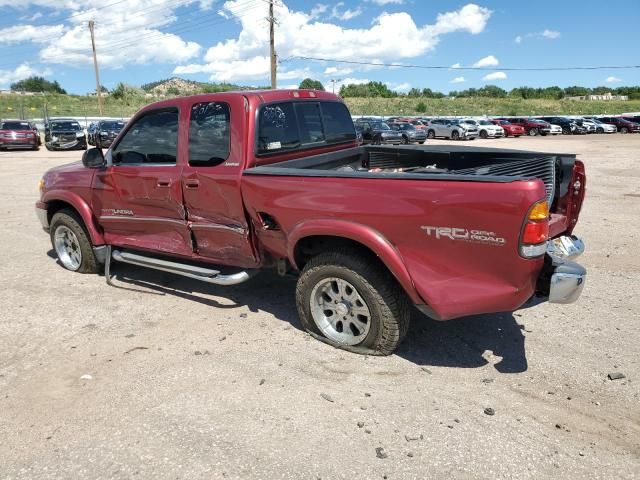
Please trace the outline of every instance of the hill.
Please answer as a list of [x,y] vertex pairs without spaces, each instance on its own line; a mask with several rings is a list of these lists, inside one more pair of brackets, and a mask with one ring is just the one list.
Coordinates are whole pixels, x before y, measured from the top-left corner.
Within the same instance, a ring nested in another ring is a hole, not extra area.
[[[501,98],[443,98],[437,99],[402,97],[395,98],[346,98],[345,101],[354,115],[525,115],[564,114],[568,115],[618,113],[640,111],[640,100],[620,101],[581,101]],[[1,94],[0,99],[0,118],[43,118],[45,103],[50,116],[98,117],[97,98],[88,96],[50,94],[41,96],[12,94]],[[104,97],[104,115],[109,117],[128,118],[141,107],[157,99],[140,95],[123,101],[110,96]],[[186,83],[164,81],[150,87],[151,91],[156,88],[167,93],[160,94],[168,97],[175,96],[171,87],[191,89],[195,88],[187,81]],[[189,93],[205,93],[205,88],[230,90],[243,88],[236,85],[222,84],[201,84],[194,82],[202,90],[193,90]]]

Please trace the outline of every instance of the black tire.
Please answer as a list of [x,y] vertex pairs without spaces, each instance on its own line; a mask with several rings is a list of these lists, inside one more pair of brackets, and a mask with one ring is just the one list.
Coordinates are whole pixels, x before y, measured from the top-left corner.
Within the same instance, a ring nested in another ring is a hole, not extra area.
[[[305,329],[316,338],[335,347],[361,354],[374,355],[391,355],[407,334],[410,321],[410,302],[403,290],[391,277],[388,271],[382,266],[351,249],[337,251],[324,252],[311,259],[305,266],[297,282],[296,295],[296,305],[301,322]],[[311,310],[311,296],[316,285],[324,279],[337,278],[350,282],[364,300],[371,313],[371,324],[364,340],[355,345],[337,343],[323,335],[313,318]]]
[[487,131],[485,130],[481,130],[479,134],[480,138],[485,139],[487,139],[488,135]]
[[621,133],[625,134],[629,132],[628,128],[626,127],[621,127],[620,129],[620,133]]
[[565,135],[571,135],[572,133],[571,129],[568,127],[563,127],[562,132]]
[[54,149],[47,144],[45,142],[45,148],[49,151],[53,151]]
[[458,140],[460,139],[460,135],[458,131],[456,130],[454,130],[451,134],[451,139],[454,140]]
[[406,145],[409,144],[409,140],[407,136],[403,135],[402,144]]
[[604,132],[604,129],[601,127],[600,127],[596,129],[596,133],[601,134],[605,133]]
[[77,239],[81,254],[81,261],[79,266],[76,270],[66,267],[62,261],[60,262],[64,268],[81,273],[98,273],[100,269],[100,265],[95,256],[89,236],[84,227],[82,219],[73,211],[65,209],[54,214],[50,223],[50,236],[53,248],[57,255],[55,239],[56,232],[59,227],[66,227],[74,233]]
[[435,137],[435,131],[433,130],[428,130],[427,134],[427,138],[430,139],[434,139]]
[[39,146],[38,143],[36,143],[32,146],[32,150],[34,151],[38,151],[39,150]]
[[533,128],[529,130],[528,135],[531,136],[536,136],[540,133],[539,132],[537,128]]

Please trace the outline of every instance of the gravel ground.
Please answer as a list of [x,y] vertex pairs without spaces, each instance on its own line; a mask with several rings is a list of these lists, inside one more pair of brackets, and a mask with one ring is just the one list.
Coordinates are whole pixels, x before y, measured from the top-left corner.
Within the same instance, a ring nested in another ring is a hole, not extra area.
[[[544,304],[510,313],[480,316],[439,323],[416,316],[407,340],[393,357],[377,358],[344,353],[310,338],[301,329],[294,306],[294,281],[267,274],[234,288],[214,287],[163,273],[115,265],[116,287],[107,287],[103,276],[72,274],[58,265],[33,212],[39,177],[48,168],[80,157],[80,152],[0,152],[0,194],[3,218],[0,257],[0,478],[166,478],[249,479],[578,478],[640,478],[640,259],[634,246],[640,239],[640,179],[638,157],[640,134],[584,137],[529,138],[476,141],[472,144],[578,153],[588,169],[588,195],[576,233],[584,238],[588,249],[580,261],[589,269],[588,281],[579,303],[565,306]],[[626,378],[613,381],[606,377],[611,372],[623,372]]]

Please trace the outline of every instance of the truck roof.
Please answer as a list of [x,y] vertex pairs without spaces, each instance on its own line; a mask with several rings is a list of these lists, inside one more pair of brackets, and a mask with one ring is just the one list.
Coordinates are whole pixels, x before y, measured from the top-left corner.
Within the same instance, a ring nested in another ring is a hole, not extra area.
[[205,101],[207,100],[214,101],[219,97],[233,95],[244,96],[250,101],[258,104],[267,103],[278,101],[297,100],[320,100],[337,101],[342,102],[342,98],[337,95],[325,91],[306,89],[263,89],[261,90],[242,90],[212,93],[208,93],[174,98],[152,103],[141,108],[141,110],[166,106],[174,106],[183,103],[192,103],[194,99]]

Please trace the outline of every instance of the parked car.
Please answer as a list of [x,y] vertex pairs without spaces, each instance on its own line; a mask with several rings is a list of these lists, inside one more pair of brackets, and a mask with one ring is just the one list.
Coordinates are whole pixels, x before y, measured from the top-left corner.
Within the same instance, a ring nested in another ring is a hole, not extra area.
[[125,123],[119,120],[102,120],[90,125],[87,134],[87,140],[89,144],[94,145],[99,148],[107,148],[111,145],[113,141],[124,127]]
[[500,119],[507,120],[513,124],[522,126],[524,130],[526,135],[533,136],[541,135],[543,136],[547,135],[551,133],[551,127],[549,123],[542,120],[532,118],[522,117],[509,117]]
[[25,149],[38,150],[39,145],[37,137],[32,126],[28,121],[18,120],[2,120],[0,123],[0,150],[5,149]]
[[413,143],[423,143],[427,138],[427,134],[425,130],[416,128],[413,124],[409,123],[399,122],[389,123],[390,128],[398,132],[402,135],[403,141],[402,143],[406,144]]
[[455,140],[472,140],[478,137],[479,134],[477,126],[463,123],[460,119],[433,119],[427,127],[427,138],[449,138]]
[[49,150],[65,150],[82,149],[86,150],[87,144],[84,131],[76,120],[72,119],[52,119],[45,123],[45,147]]
[[640,116],[638,115],[622,115],[621,117],[631,122],[640,124]]
[[477,126],[479,134],[479,137],[484,139],[489,138],[499,138],[504,137],[505,133],[504,129],[500,126],[495,124],[488,120],[480,119],[482,120],[468,119],[461,121],[465,124]]
[[[587,129],[578,124],[575,120],[564,117],[554,116],[547,116],[545,117],[538,118],[552,125],[556,125],[560,127],[560,131],[559,132],[555,129],[557,133],[568,135],[575,134],[583,134],[587,133]],[[554,134],[553,128],[551,133]]]
[[399,144],[403,143],[403,138],[401,134],[391,129],[387,123],[377,120],[366,120],[362,121],[358,120],[356,124],[362,127],[362,135],[364,144],[370,143],[375,145],[388,144]]
[[627,120],[621,117],[599,117],[598,119],[603,123],[614,125],[619,133],[635,133],[640,132],[640,124]]
[[361,125],[355,124],[354,126],[356,134],[356,140],[358,145],[363,145],[364,143],[363,132],[363,128]]
[[581,121],[588,126],[589,124],[593,125],[594,133],[602,134],[603,133],[616,133],[618,128],[614,125],[601,122],[600,119],[593,117],[586,117],[583,119],[577,121]]
[[[232,286],[249,280],[262,270],[275,269],[280,275],[297,274],[296,303],[301,322],[312,336],[337,347],[361,354],[391,354],[407,333],[413,306],[440,321],[480,313],[514,311],[535,295],[554,303],[576,302],[586,281],[586,269],[568,259],[583,252],[583,243],[572,235],[584,197],[585,167],[574,155],[451,146],[358,147],[349,111],[338,96],[318,91],[265,90],[222,93],[175,98],[146,106],[137,112],[107,153],[96,147],[84,153],[81,163],[55,167],[44,174],[35,211],[63,268],[80,273],[96,273],[104,267],[106,281],[111,282],[111,261],[147,267],[215,285]],[[61,297],[56,307],[64,311],[66,298]]]
[[573,121],[578,125],[585,129],[585,133],[587,134],[591,134],[598,133],[596,123],[590,120],[585,119],[581,118],[572,118]]
[[507,120],[501,119],[493,119],[489,121],[496,125],[500,125],[504,132],[505,138],[510,136],[515,137],[519,137],[525,134],[524,128],[520,125],[513,124]]

